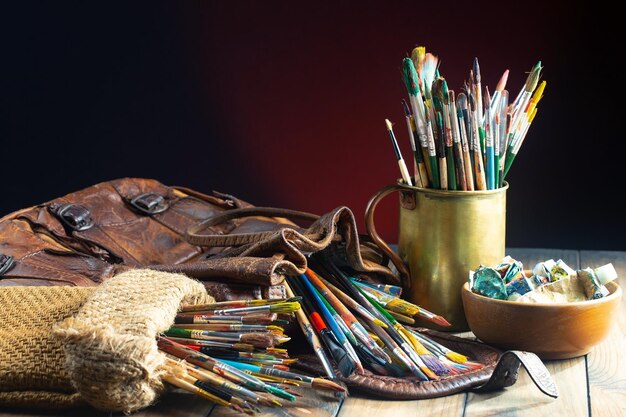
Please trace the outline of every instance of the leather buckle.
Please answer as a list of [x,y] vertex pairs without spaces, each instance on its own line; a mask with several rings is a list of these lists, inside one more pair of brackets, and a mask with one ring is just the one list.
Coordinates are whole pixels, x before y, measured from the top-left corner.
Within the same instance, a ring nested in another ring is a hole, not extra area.
[[9,271],[14,265],[14,260],[12,256],[8,255],[0,254],[0,275],[2,275]]
[[76,231],[83,231],[89,229],[94,226],[95,223],[91,217],[90,211],[83,206],[75,204],[61,204],[57,206],[51,207],[51,211],[55,214],[64,225]]
[[140,195],[133,198],[130,203],[134,208],[143,213],[148,215],[152,215],[160,213],[168,209],[169,205],[163,196],[159,194],[155,193],[145,193]]

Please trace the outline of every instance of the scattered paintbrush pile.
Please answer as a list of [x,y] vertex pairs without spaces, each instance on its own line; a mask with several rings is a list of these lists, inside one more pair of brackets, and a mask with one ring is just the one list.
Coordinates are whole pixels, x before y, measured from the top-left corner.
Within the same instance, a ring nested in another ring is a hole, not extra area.
[[398,298],[400,291],[399,287],[371,285],[349,277],[323,255],[313,255],[309,260],[309,267],[304,275],[288,278],[287,291],[288,296],[302,295],[302,310],[295,313],[308,341],[321,362],[328,377],[332,379],[336,377],[330,359],[334,361],[340,374],[346,378],[354,372],[362,373],[364,368],[376,374],[399,377],[412,375],[423,381],[436,380],[482,368],[481,364],[469,361],[467,357],[450,350],[424,335],[403,326],[398,319],[411,324],[414,317],[421,317],[441,325],[449,325],[445,319]]
[[276,347],[290,340],[284,333],[283,325],[288,324],[288,320],[278,319],[300,311],[299,296],[284,300],[248,300],[219,302],[211,304],[184,306],[176,318],[174,325],[157,339],[159,349],[168,355],[163,380],[177,387],[194,393],[213,402],[247,414],[253,414],[259,411],[259,406],[281,406],[279,399],[294,401],[299,394],[290,389],[296,385],[340,392],[346,391],[343,387],[325,379],[311,377],[290,372],[289,366],[297,360],[290,358],[286,349]]
[[511,103],[506,86],[509,70],[505,70],[491,97],[487,85],[482,89],[480,67],[476,57],[468,79],[459,95],[449,89],[446,81],[439,73],[439,62],[437,57],[425,51],[425,47],[418,47],[413,50],[410,58],[405,58],[402,63],[404,81],[408,92],[410,106],[403,99],[403,104],[414,160],[414,177],[410,176],[401,154],[390,121],[386,122],[404,183],[423,188],[469,191],[478,190],[492,190],[503,186],[504,180],[515,158],[538,111],[537,107],[546,85],[545,80],[538,85],[542,68],[540,60],[531,70],[523,87]]

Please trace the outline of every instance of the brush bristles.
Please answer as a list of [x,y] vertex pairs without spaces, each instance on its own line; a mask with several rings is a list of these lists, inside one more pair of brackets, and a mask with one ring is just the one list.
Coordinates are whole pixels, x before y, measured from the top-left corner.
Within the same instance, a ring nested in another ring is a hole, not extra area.
[[433,316],[430,320],[439,325],[443,327],[448,327],[452,325],[444,318],[445,317],[440,316]]
[[274,304],[270,306],[270,308],[271,312],[279,314],[283,314],[292,313],[300,309],[301,307],[299,302],[286,302],[284,303]]
[[241,342],[244,343],[253,345],[255,347],[260,348],[275,347],[276,339],[269,334],[263,334],[251,333],[249,334],[245,334],[241,335]]
[[418,313],[420,309],[415,305],[404,300],[397,298],[387,303],[386,308],[394,311],[400,314],[407,316],[413,316]]
[[464,364],[468,361],[467,357],[458,353],[452,351],[448,351],[450,352],[445,353],[445,357],[452,361],[460,364]]
[[435,374],[439,376],[443,376],[449,374],[449,368],[445,366],[442,362],[433,355],[420,355],[420,357],[424,362],[427,367],[432,370]]
[[312,384],[313,388],[322,390],[326,390],[340,392],[346,392],[346,389],[342,386],[332,381],[320,378],[314,378]]

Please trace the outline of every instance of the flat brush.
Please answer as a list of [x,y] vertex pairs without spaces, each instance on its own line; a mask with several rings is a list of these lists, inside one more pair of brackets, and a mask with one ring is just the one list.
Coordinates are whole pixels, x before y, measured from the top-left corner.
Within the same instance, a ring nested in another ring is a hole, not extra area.
[[191,346],[204,346],[223,349],[233,349],[237,351],[248,352],[252,352],[256,348],[252,344],[242,343],[232,343],[220,342],[208,340],[203,340],[184,338],[172,337],[168,337],[168,339],[180,344]]
[[299,302],[280,302],[280,303],[246,307],[203,310],[197,310],[213,315],[230,315],[243,314],[266,313],[288,314],[294,312],[300,308]]
[[[277,313],[271,313],[269,314],[260,314],[238,315],[229,316],[225,315],[206,315],[178,314],[175,319],[175,324],[219,324],[223,323],[228,324],[247,324],[270,325],[277,321]],[[283,320],[278,323],[284,322]],[[283,323],[287,324],[288,322]]]
[[217,302],[204,304],[184,305],[180,308],[182,312],[188,312],[208,310],[213,310],[227,308],[237,308],[253,306],[259,306],[290,302],[299,302],[301,298],[297,297],[296,298],[282,299],[260,299],[238,300],[234,300]]
[[237,332],[241,333],[262,332],[284,333],[284,329],[281,326],[267,325],[227,324],[173,324],[171,328],[180,328],[198,330],[202,330],[224,332]]
[[233,343],[241,343],[250,344],[258,348],[272,347],[290,340],[290,338],[285,336],[284,337],[272,335],[271,333],[235,333],[188,329],[174,328],[170,328],[164,333],[170,337],[174,337],[222,342]]

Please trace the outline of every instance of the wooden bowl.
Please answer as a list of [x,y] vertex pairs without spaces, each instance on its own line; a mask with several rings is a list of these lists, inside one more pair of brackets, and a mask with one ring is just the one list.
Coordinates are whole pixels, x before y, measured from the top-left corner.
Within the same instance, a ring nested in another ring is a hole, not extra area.
[[467,321],[471,330],[477,338],[485,343],[502,349],[521,350],[533,352],[543,359],[563,359],[576,357],[587,354],[594,346],[604,340],[610,330],[623,292],[617,283],[611,282],[606,285],[610,293],[607,297],[594,300],[568,303],[525,303],[494,299],[473,293],[469,289],[469,284],[465,283],[462,289],[462,300]]

